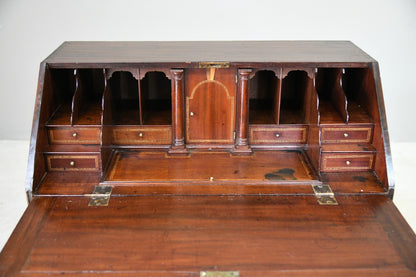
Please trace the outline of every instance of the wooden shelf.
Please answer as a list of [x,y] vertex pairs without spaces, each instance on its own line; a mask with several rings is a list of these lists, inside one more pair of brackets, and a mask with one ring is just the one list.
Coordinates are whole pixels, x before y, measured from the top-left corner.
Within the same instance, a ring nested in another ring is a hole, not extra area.
[[102,103],[101,99],[98,99],[94,101],[88,101],[85,105],[84,109],[80,111],[79,117],[74,125],[101,125],[102,107]]
[[369,115],[358,103],[351,101],[349,101],[348,104],[348,109],[350,117],[349,119],[349,123],[373,123],[373,120]]
[[305,117],[302,111],[298,110],[281,109],[280,118],[280,123],[283,124],[302,124],[306,123],[305,121]]
[[249,114],[249,120],[250,124],[278,124],[276,123],[274,114],[267,109],[250,109]]
[[71,107],[72,107],[71,103],[65,103],[67,104],[60,105],[56,110],[52,116],[45,125],[52,126],[58,126],[71,125]]
[[320,118],[320,122],[323,124],[342,124],[346,122],[344,120],[333,104],[329,101],[321,100],[321,98],[319,104]]

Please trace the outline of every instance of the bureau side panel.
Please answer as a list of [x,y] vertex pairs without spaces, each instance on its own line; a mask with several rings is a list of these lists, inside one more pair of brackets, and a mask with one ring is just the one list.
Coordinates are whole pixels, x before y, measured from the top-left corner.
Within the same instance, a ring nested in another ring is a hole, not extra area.
[[48,144],[47,131],[41,122],[45,122],[49,116],[47,113],[47,107],[51,106],[53,100],[49,92],[52,90],[51,78],[50,73],[45,62],[42,62],[40,66],[36,97],[35,104],[30,143],[27,172],[25,187],[29,200],[31,200],[32,192],[34,191],[46,172],[46,167],[43,161],[42,147]]
[[373,143],[377,150],[377,158],[375,161],[375,170],[378,176],[389,192],[390,197],[393,197],[394,189],[394,182],[392,162],[389,137],[386,116],[383,94],[378,63],[375,61],[372,65],[372,74],[369,74],[368,78],[370,79],[369,84],[373,83],[375,86],[368,89],[377,99],[377,103],[373,103],[374,108],[371,109],[372,116],[376,119],[374,130],[374,136]]

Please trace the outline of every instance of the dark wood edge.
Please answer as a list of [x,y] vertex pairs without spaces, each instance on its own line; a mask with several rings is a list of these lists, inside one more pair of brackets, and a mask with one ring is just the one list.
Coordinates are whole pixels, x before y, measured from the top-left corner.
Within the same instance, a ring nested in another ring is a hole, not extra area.
[[[295,270],[275,271],[272,270],[268,271],[239,271],[239,277],[267,277],[284,276],[288,277],[295,276],[314,277],[318,276],[323,277],[331,277],[335,276],[342,277],[348,277],[352,276],[357,277],[367,277],[371,276],[376,277],[387,277],[394,276],[398,277],[403,276],[409,276],[409,271],[398,269],[329,269],[325,270]],[[194,272],[184,271],[136,271],[134,272],[123,272],[121,276],[130,277],[158,277],[163,276],[186,277],[200,277],[200,272],[192,271]],[[65,272],[65,276],[100,277],[104,276],[107,277],[119,277],[121,273],[99,272],[90,272],[86,273],[78,272]],[[21,274],[20,276],[42,277],[46,276],[62,276],[62,272],[46,272],[36,273],[30,272]]]
[[35,165],[35,161],[37,146],[37,141],[39,129],[39,124],[42,101],[44,82],[45,73],[47,66],[45,62],[42,62],[40,65],[38,83],[36,96],[35,103],[33,120],[32,125],[32,130],[31,134],[28,160],[27,173],[25,183],[25,189],[28,196],[28,199],[30,202],[33,189],[35,184],[33,183],[34,179]]
[[[104,68],[118,70],[129,68],[145,68],[150,70],[164,68],[181,68],[185,69],[194,68],[199,68],[199,63],[178,61],[179,62],[173,62],[147,63],[143,62],[123,63],[91,63],[87,62],[83,63],[75,63],[71,62],[61,63],[47,62],[48,67],[51,68],[61,69],[68,68],[78,69],[87,68]],[[372,63],[364,62],[345,63],[341,62],[272,62],[268,63],[262,62],[230,62],[230,68],[249,68],[262,70],[264,68],[298,68],[313,69],[317,67],[350,68],[367,68]]]
[[41,198],[37,197],[32,200],[16,227],[8,241],[0,254],[0,276],[8,277],[15,276],[20,272],[25,263],[35,241],[44,224],[48,217],[51,210],[55,203],[56,199],[55,197],[43,197]]
[[382,136],[384,148],[386,164],[386,169],[389,197],[393,198],[394,189],[395,185],[393,171],[393,167],[388,129],[384,101],[382,87],[378,62],[374,62],[372,65],[376,89],[380,118],[380,123],[382,131]]

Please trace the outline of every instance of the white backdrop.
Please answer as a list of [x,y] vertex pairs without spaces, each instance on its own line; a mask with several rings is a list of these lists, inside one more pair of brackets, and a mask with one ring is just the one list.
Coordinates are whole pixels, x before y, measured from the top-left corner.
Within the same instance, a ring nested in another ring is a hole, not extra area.
[[35,96],[39,63],[65,40],[279,40],[283,39],[296,40],[350,40],[379,61],[380,65],[390,134],[392,141],[416,141],[416,128],[411,124],[416,108],[416,89],[413,81],[416,77],[416,0],[360,0],[338,1],[330,0],[298,1],[294,0],[278,1],[252,0],[211,0],[207,1],[185,0],[156,1],[92,0],[61,1],[57,0],[0,0],[0,139],[29,139]]

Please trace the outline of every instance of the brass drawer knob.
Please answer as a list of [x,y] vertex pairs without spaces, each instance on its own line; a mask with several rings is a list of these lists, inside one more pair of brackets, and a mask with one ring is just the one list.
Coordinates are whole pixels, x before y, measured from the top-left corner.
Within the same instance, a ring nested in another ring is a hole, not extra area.
[[278,134],[277,132],[275,135],[276,138],[279,138],[280,136],[279,132]]
[[346,165],[350,165],[351,163],[352,162],[348,160],[344,163],[346,163]]
[[143,137],[143,133],[141,131],[139,134],[139,137]]
[[74,166],[75,164],[75,162],[74,161],[70,161],[70,166]]
[[77,137],[77,133],[75,131],[72,135],[74,138]]
[[190,115],[191,117],[195,115],[194,114],[193,112],[190,112]]
[[343,135],[346,139],[349,135],[348,133],[344,133]]

